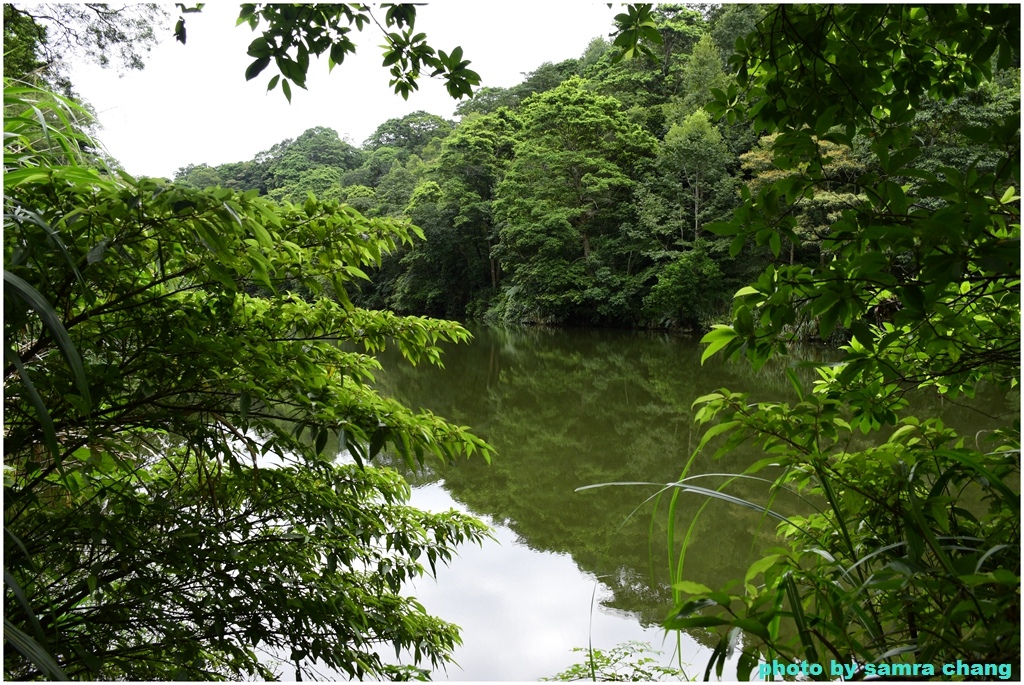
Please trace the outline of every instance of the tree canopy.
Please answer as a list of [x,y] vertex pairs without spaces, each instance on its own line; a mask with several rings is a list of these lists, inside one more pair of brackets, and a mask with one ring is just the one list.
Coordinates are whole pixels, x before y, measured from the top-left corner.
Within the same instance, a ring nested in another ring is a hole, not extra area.
[[[121,678],[133,680],[275,677],[275,663],[289,663],[300,673],[321,664],[352,677],[407,678],[448,659],[459,639],[456,627],[429,615],[404,589],[404,583],[448,560],[457,544],[485,536],[484,524],[455,512],[428,514],[407,506],[408,486],[395,472],[369,464],[382,449],[393,449],[413,466],[429,456],[446,461],[492,450],[465,429],[426,412],[414,412],[372,390],[373,352],[394,344],[411,360],[439,363],[439,342],[469,339],[459,324],[359,309],[346,296],[346,284],[420,231],[404,222],[366,218],[350,207],[309,198],[301,205],[279,205],[251,190],[199,189],[112,171],[89,153],[97,145],[80,130],[86,111],[67,99],[9,81],[5,83],[5,465],[5,675],[10,678]],[[390,647],[412,663],[407,667],[383,660],[379,648]]]
[[[792,376],[797,403],[757,403],[724,389],[700,399],[699,422],[717,420],[701,444],[725,434],[719,453],[750,439],[771,455],[747,474],[776,463],[786,469],[773,486],[819,495],[824,507],[818,515],[782,517],[787,547],[751,566],[743,589],[719,593],[683,580],[670,627],[727,625],[708,670],[722,667],[730,637],[742,631],[749,638],[739,665],[746,674],[762,659],[855,662],[857,670],[884,661],[932,664],[959,659],[974,663],[1019,663],[1019,503],[1019,420],[983,437],[964,439],[935,419],[921,420],[906,413],[908,389],[928,389],[954,401],[986,385],[1008,390],[1020,383],[1019,103],[990,127],[968,129],[973,146],[960,166],[917,165],[924,152],[914,133],[918,114],[978,86],[1014,63],[1020,24],[1020,7],[998,6],[780,6],[768,12],[755,33],[737,43],[738,83],[717,92],[716,110],[732,118],[750,117],[757,130],[774,135],[772,165],[784,172],[750,192],[731,220],[708,228],[733,239],[733,252],[752,239],[779,255],[783,239],[799,243],[796,211],[835,183],[833,162],[852,148],[860,152],[869,169],[856,175],[852,199],[819,226],[822,256],[818,264],[774,264],[735,296],[731,326],[720,325],[704,337],[710,354],[747,355],[757,366],[781,353],[811,324],[823,339],[840,327],[850,332],[838,363],[818,369],[820,379],[810,393]],[[868,434],[888,429],[867,449],[855,447],[854,433]],[[787,641],[778,629],[779,618],[793,621],[798,635]],[[710,616],[692,616],[704,604],[714,607]],[[843,148],[833,154],[820,141]]]
[[68,95],[73,91],[67,73],[70,59],[85,59],[106,68],[112,66],[121,71],[143,69],[145,57],[157,42],[162,23],[169,15],[159,4],[110,5],[97,3],[43,3],[39,4],[4,4],[4,77],[23,79],[32,75]]
[[449,134],[454,127],[453,123],[438,116],[422,111],[418,111],[399,118],[389,120],[381,124],[364,143],[363,147],[371,151],[381,147],[395,147],[405,150],[410,154],[421,155],[428,144],[435,138],[442,139]]
[[494,204],[503,244],[499,253],[503,267],[518,298],[507,306],[522,310],[526,317],[542,321],[593,320],[612,313],[600,311],[611,297],[621,296],[620,284],[606,280],[612,263],[623,258],[619,243],[620,222],[629,220],[626,202],[636,181],[638,164],[654,153],[655,139],[625,117],[617,100],[590,93],[580,78],[572,78],[553,90],[534,97],[522,109],[523,124],[514,148],[513,159],[497,192],[503,197]]

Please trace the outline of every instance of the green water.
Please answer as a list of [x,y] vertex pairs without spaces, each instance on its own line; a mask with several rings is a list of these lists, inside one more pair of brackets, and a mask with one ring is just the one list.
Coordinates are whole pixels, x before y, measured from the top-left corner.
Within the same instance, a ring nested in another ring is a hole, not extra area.
[[[671,608],[667,544],[667,495],[655,500],[657,485],[624,485],[578,490],[594,484],[636,482],[665,483],[677,480],[700,439],[691,407],[697,397],[722,387],[750,393],[759,400],[791,400],[792,390],[780,365],[753,372],[746,363],[701,362],[697,340],[623,331],[476,328],[472,344],[447,348],[444,369],[408,366],[398,355],[385,355],[379,385],[385,393],[469,427],[495,447],[498,455],[489,466],[477,458],[443,468],[431,463],[425,472],[407,475],[420,494],[416,505],[467,510],[496,525],[499,541],[465,553],[450,569],[440,570],[437,584],[421,583],[416,590],[430,610],[463,626],[466,645],[456,656],[462,667],[435,674],[435,679],[528,680],[554,673],[582,657],[568,653],[569,646],[585,645],[599,632],[604,640],[649,638],[668,653],[677,646],[672,637],[663,648],[657,626]],[[675,513],[676,540],[680,542],[694,520],[693,542],[685,561],[686,578],[714,587],[743,576],[748,564],[774,543],[774,525],[749,509],[686,494]],[[995,423],[976,412],[933,399],[915,405],[919,415],[940,415],[949,423],[972,433]],[[716,462],[702,455],[691,466],[690,474],[736,473],[763,456],[750,446]],[[696,676],[701,674],[711,634],[694,631],[680,645]],[[730,494],[763,502],[767,484],[741,480],[727,487]],[[772,506],[783,513],[804,511],[804,503],[779,499]],[[536,619],[551,633],[547,640],[527,640]],[[801,358],[825,361],[828,350],[803,350]],[[707,476],[698,484],[714,488],[725,482],[725,476]],[[584,598],[564,607],[557,598],[574,593]],[[1006,410],[997,402],[990,402],[985,410],[993,415]],[[808,386],[814,377],[810,370],[799,371]],[[592,607],[585,597],[592,591],[596,598]],[[519,609],[533,601],[529,614]]]

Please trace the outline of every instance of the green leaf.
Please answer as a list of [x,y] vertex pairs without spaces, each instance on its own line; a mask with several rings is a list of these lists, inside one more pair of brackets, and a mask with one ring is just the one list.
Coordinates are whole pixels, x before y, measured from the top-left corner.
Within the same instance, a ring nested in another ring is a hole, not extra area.
[[87,253],[87,264],[92,264],[101,261],[104,257],[111,238],[104,238]]
[[764,625],[755,620],[742,618],[733,620],[732,624],[746,632],[754,635],[767,642],[771,642],[770,633]]
[[854,336],[860,344],[870,351],[874,351],[874,337],[867,325],[863,321],[856,320],[851,322],[850,329]]
[[767,556],[754,562],[748,569],[745,576],[745,583],[749,584],[757,576],[773,566],[781,557],[781,555],[776,554]]
[[733,328],[725,325],[714,325],[709,333],[702,337],[700,343],[709,345],[702,354],[701,359],[701,364],[735,339],[737,335]]
[[713,426],[704,433],[695,451],[700,452],[710,440],[741,425],[739,421],[734,420],[720,423]]
[[50,653],[5,617],[4,622],[4,642],[9,644],[44,673],[54,680],[67,682],[71,680],[58,665]]
[[38,643],[41,646],[49,652],[49,649],[45,635],[36,615],[36,611],[32,607],[24,593],[22,587],[11,574],[5,568],[4,573],[4,583],[11,590],[22,609],[30,625]]
[[675,616],[663,622],[663,627],[669,630],[684,630],[692,628],[704,628],[731,624],[729,620],[715,616],[695,616],[683,617]]
[[260,74],[270,63],[270,56],[266,57],[262,57],[258,58],[250,64],[245,73],[245,77],[247,81],[251,80]]
[[384,446],[386,438],[386,434],[384,430],[378,430],[372,435],[369,450],[369,458],[372,460],[381,450]]
[[673,613],[673,618],[683,618],[688,617],[700,610],[718,604],[713,600],[702,597],[697,599],[689,600],[676,607]]
[[734,238],[730,244],[729,253],[730,257],[736,257],[742,250],[746,242],[746,235],[740,234]]
[[16,352],[6,347],[5,352],[5,359],[9,364],[13,365],[18,372],[28,396],[30,403],[35,411],[42,429],[44,441],[58,467],[61,468],[61,454],[52,418],[44,402],[36,389]]
[[679,581],[672,585],[673,589],[679,590],[691,594],[704,595],[709,594],[713,591],[708,587],[699,583],[688,581]]
[[251,406],[252,396],[249,392],[242,392],[239,398],[239,406],[240,416],[243,422],[247,420]]
[[271,54],[271,49],[266,37],[261,36],[257,38],[248,46],[247,53],[250,56],[262,59],[266,57],[268,65]]
[[82,362],[75,345],[71,340],[58,315],[38,291],[21,278],[4,269],[4,282],[18,297],[24,301],[39,315],[47,329],[51,334],[72,371],[77,386],[87,405],[91,406],[91,397],[89,391],[87,378]]

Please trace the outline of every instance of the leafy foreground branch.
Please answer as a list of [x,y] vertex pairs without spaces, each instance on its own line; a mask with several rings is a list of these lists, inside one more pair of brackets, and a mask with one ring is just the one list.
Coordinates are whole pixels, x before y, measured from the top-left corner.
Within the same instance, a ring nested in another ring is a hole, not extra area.
[[[402,591],[403,583],[449,560],[457,544],[484,538],[484,524],[458,513],[430,514],[408,507],[409,488],[398,474],[366,463],[389,445],[412,466],[432,456],[447,461],[492,450],[467,430],[381,397],[369,385],[378,364],[370,354],[392,340],[410,360],[439,363],[439,343],[470,338],[459,324],[357,309],[345,297],[345,284],[419,231],[400,222],[366,219],[350,208],[311,199],[299,207],[220,189],[199,191],[92,166],[96,144],[79,132],[86,113],[75,104],[39,90],[5,82],[4,264],[5,268],[4,372],[5,678],[192,680],[275,676],[267,664],[281,658],[309,675],[314,664],[354,677],[403,678],[423,675],[417,668],[386,664],[377,651],[411,656],[414,664],[443,664],[459,641],[457,627],[433,617]],[[337,464],[340,451],[348,450],[357,464]]]
[[774,134],[774,165],[790,174],[745,197],[733,220],[708,229],[732,238],[734,253],[751,239],[779,254],[781,238],[794,239],[795,222],[789,207],[812,198],[828,182],[820,140],[857,151],[871,160],[858,182],[861,200],[834,217],[822,238],[822,264],[770,266],[756,282],[735,294],[733,325],[717,327],[703,339],[711,354],[746,355],[756,366],[785,351],[800,326],[813,321],[824,340],[839,326],[852,334],[839,365],[821,368],[813,392],[806,392],[791,372],[797,403],[759,403],[724,389],[697,400],[699,423],[713,423],[701,445],[718,440],[718,454],[751,440],[766,454],[747,474],[773,466],[783,469],[768,494],[769,503],[781,488],[810,494],[823,504],[819,513],[789,517],[778,530],[786,544],[751,566],[743,580],[718,591],[686,580],[681,556],[670,559],[678,602],[665,627],[721,629],[720,638],[704,676],[721,671],[727,655],[739,650],[739,677],[748,677],[762,660],[811,665],[847,664],[846,676],[928,674],[928,667],[958,662],[1017,669],[1020,661],[1020,454],[1018,417],[1007,417],[1002,429],[961,437],[940,422],[907,416],[905,394],[915,387],[955,400],[987,387],[1017,393],[1020,347],[1019,107],[999,125],[966,132],[981,152],[999,159],[994,166],[922,168],[914,166],[923,149],[908,125],[924,101],[953,98],[1019,60],[1020,8],[1013,6],[780,6],[767,14],[756,32],[737,43],[738,82],[718,95],[714,110],[732,119],[750,117],[761,131]]

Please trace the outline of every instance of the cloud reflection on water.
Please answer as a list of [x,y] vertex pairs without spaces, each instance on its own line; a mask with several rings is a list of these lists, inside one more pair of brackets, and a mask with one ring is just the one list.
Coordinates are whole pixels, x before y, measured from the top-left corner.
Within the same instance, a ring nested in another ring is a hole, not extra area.
[[[553,676],[585,658],[584,654],[571,652],[572,648],[585,646],[592,640],[594,648],[607,649],[630,640],[647,641],[663,654],[664,663],[669,663],[675,642],[663,645],[664,633],[658,628],[644,628],[635,618],[605,609],[595,601],[592,617],[590,613],[595,590],[595,576],[581,571],[569,555],[535,551],[520,542],[512,530],[502,526],[493,529],[496,540],[486,541],[482,547],[463,545],[449,568],[438,568],[438,579],[421,578],[411,591],[429,612],[462,627],[463,646],[455,651],[456,664],[434,674],[434,680],[501,680],[530,681]],[[414,489],[411,505],[432,511],[467,510],[437,483]],[[703,661],[693,656],[702,648],[684,634],[684,647],[695,670]],[[608,588],[598,585],[598,601]]]

